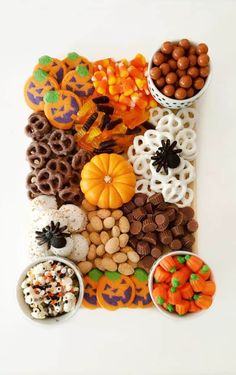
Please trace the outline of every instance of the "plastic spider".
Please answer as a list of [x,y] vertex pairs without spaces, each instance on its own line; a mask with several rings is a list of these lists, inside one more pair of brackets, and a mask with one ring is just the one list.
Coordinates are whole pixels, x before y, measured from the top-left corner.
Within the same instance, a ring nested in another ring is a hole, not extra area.
[[63,248],[66,244],[66,237],[70,236],[70,234],[64,232],[67,228],[67,226],[64,226],[60,227],[60,223],[58,222],[55,224],[52,220],[50,224],[51,225],[49,225],[42,229],[42,231],[36,231],[36,239],[38,243],[40,246],[46,243],[48,247],[49,250],[51,246],[52,246],[56,248]]
[[166,174],[168,174],[168,168],[173,168],[171,169],[178,167],[180,163],[180,157],[177,155],[182,152],[182,149],[175,149],[177,143],[175,140],[172,144],[168,138],[166,141],[162,140],[161,142],[162,146],[158,148],[154,156],[151,157],[151,160],[153,160],[152,165],[157,167],[156,168],[156,172],[160,172],[162,168],[163,168]]

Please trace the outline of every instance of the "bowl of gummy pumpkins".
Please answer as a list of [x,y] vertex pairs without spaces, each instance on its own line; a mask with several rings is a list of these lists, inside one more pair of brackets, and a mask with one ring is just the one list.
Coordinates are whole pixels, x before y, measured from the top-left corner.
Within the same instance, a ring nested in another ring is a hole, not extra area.
[[189,317],[201,313],[206,310],[212,305],[213,299],[216,289],[214,278],[210,268],[198,255],[185,251],[175,251],[170,254],[166,254],[161,257],[154,263],[149,275],[149,291],[154,304],[159,311],[165,315],[174,317],[189,316]]

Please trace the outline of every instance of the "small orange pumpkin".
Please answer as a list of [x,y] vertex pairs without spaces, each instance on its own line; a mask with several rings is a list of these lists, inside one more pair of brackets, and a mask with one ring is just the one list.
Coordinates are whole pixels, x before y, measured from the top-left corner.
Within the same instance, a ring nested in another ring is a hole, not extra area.
[[208,265],[204,264],[200,269],[198,272],[198,273],[204,280],[208,280],[210,278],[211,272],[211,271]]
[[168,272],[174,273],[176,270],[176,265],[174,260],[172,256],[168,256],[166,257],[160,261],[160,265]]
[[200,271],[199,270],[202,266],[203,265],[203,261],[197,257],[193,255],[186,255],[185,257],[187,266],[194,272]]
[[106,309],[111,310],[115,310],[119,308],[126,307],[130,306],[134,299],[135,295],[135,287],[130,277],[122,275],[118,272],[110,272],[106,271],[104,275],[99,279],[97,289],[97,299],[100,306]]
[[203,294],[207,295],[212,296],[214,295],[216,290],[216,286],[214,282],[212,281],[206,281],[204,285],[203,290],[202,289]]
[[186,300],[182,300],[181,303],[177,304],[176,304],[175,308],[178,315],[182,316],[186,314],[189,310],[190,306],[190,302]]
[[97,300],[97,287],[99,279],[102,277],[103,273],[99,270],[95,268],[90,271],[83,279],[84,283],[84,295],[82,305],[87,308],[90,309],[95,309],[99,307],[100,307]]
[[154,273],[154,278],[156,282],[164,282],[168,280],[170,275],[167,271],[164,270],[161,266],[157,266],[157,267]]
[[193,297],[194,300],[196,305],[201,309],[207,309],[211,306],[212,302],[212,297],[207,295],[201,294],[195,294]]
[[157,303],[157,304],[162,305],[167,301],[167,289],[163,282],[162,284],[156,284],[158,285],[154,288],[152,293],[153,297]]
[[173,287],[171,287],[168,291],[168,303],[174,305],[181,303],[182,299],[181,293],[177,288]]
[[135,192],[136,178],[132,167],[126,159],[119,155],[115,154],[101,154],[93,157],[84,167],[81,173],[81,178],[80,187],[88,202],[101,208],[110,208],[114,209],[119,207],[131,200]]
[[203,291],[205,285],[205,281],[198,275],[193,273],[192,275],[191,273],[190,279],[190,283],[192,287],[195,292],[199,292]]

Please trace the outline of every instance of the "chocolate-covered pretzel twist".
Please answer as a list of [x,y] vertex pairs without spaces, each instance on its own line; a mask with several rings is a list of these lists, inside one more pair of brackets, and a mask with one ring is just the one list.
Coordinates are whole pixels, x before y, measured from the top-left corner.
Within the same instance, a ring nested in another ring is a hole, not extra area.
[[37,172],[35,171],[31,171],[28,175],[26,179],[26,186],[28,191],[28,195],[30,199],[32,199],[39,195],[41,195],[41,191],[38,189],[37,182]]
[[75,143],[73,135],[65,133],[65,131],[58,129],[52,132],[49,138],[49,139],[48,143],[51,148],[52,151],[57,155],[61,156],[65,156],[72,152],[75,146]]
[[51,126],[48,121],[43,111],[39,111],[41,112],[35,112],[30,115],[28,119],[28,123],[25,128],[25,132],[27,136],[31,137],[33,140],[37,141],[41,141],[44,139],[45,135],[49,133],[51,129]]
[[61,188],[62,190],[63,184],[63,176],[59,173],[54,173],[47,169],[48,168],[42,168],[44,169],[40,170],[37,176],[37,185],[42,194],[49,195],[54,195],[60,191]]
[[73,156],[72,161],[72,168],[77,171],[81,171],[84,165],[91,159],[92,155],[92,154],[81,149]]
[[79,186],[71,186],[63,188],[59,193],[59,196],[62,201],[67,203],[71,203],[76,205],[80,205],[83,199],[83,195],[81,191]]
[[72,169],[68,161],[61,157],[58,158],[54,158],[48,161],[46,165],[47,170],[53,173],[54,174],[61,174],[63,178],[63,183],[67,183],[72,175]]
[[26,153],[27,157],[28,160],[32,168],[43,168],[46,164],[47,161],[51,154],[51,152],[50,147],[46,144],[42,142],[33,141],[29,146]]

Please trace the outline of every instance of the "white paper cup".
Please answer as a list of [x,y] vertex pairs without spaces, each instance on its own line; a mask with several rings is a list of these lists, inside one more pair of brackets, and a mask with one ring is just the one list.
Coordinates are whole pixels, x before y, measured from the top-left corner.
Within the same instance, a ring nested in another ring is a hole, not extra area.
[[[81,305],[83,299],[84,291],[84,286],[82,277],[80,272],[76,265],[71,261],[67,259],[61,257],[53,256],[47,257],[42,257],[31,263],[24,269],[20,276],[17,284],[17,288],[16,292],[17,296],[17,300],[21,310],[25,316],[34,322],[47,325],[56,323],[67,320],[74,315],[78,310]],[[29,305],[25,303],[23,291],[21,285],[24,280],[29,269],[42,262],[53,260],[59,262],[68,266],[73,269],[78,280],[79,284],[79,297],[76,304],[75,308],[71,311],[62,315],[54,317],[50,317],[43,319],[36,319],[32,317],[31,313],[32,311]]]
[[[149,292],[155,307],[156,307],[159,312],[164,315],[171,318],[178,319],[183,318],[187,319],[191,319],[201,315],[210,309],[211,305],[209,309],[205,310],[200,310],[199,312],[195,313],[188,313],[182,317],[183,316],[180,316],[176,313],[171,313],[165,310],[162,306],[157,304],[155,299],[154,298],[152,293],[153,289],[153,278],[155,270],[162,260],[168,256],[177,256],[181,255],[183,256],[188,255],[192,255],[200,259],[205,263],[201,257],[194,253],[186,251],[173,251],[162,256],[155,261],[149,273],[148,282]],[[210,280],[214,281],[214,277],[211,269],[211,275]]]
[[[172,109],[178,109],[190,106],[198,99],[202,96],[207,89],[209,85],[211,79],[212,73],[212,63],[209,64],[210,72],[208,76],[202,89],[195,95],[193,97],[182,100],[179,100],[165,96],[155,85],[153,80],[150,75],[150,71],[153,66],[153,59],[155,52],[152,56],[149,62],[148,69],[148,78],[147,76],[148,85],[150,92],[150,93],[157,102],[164,107]],[[197,45],[197,43],[192,42],[193,45]],[[176,41],[172,42],[176,44]]]

